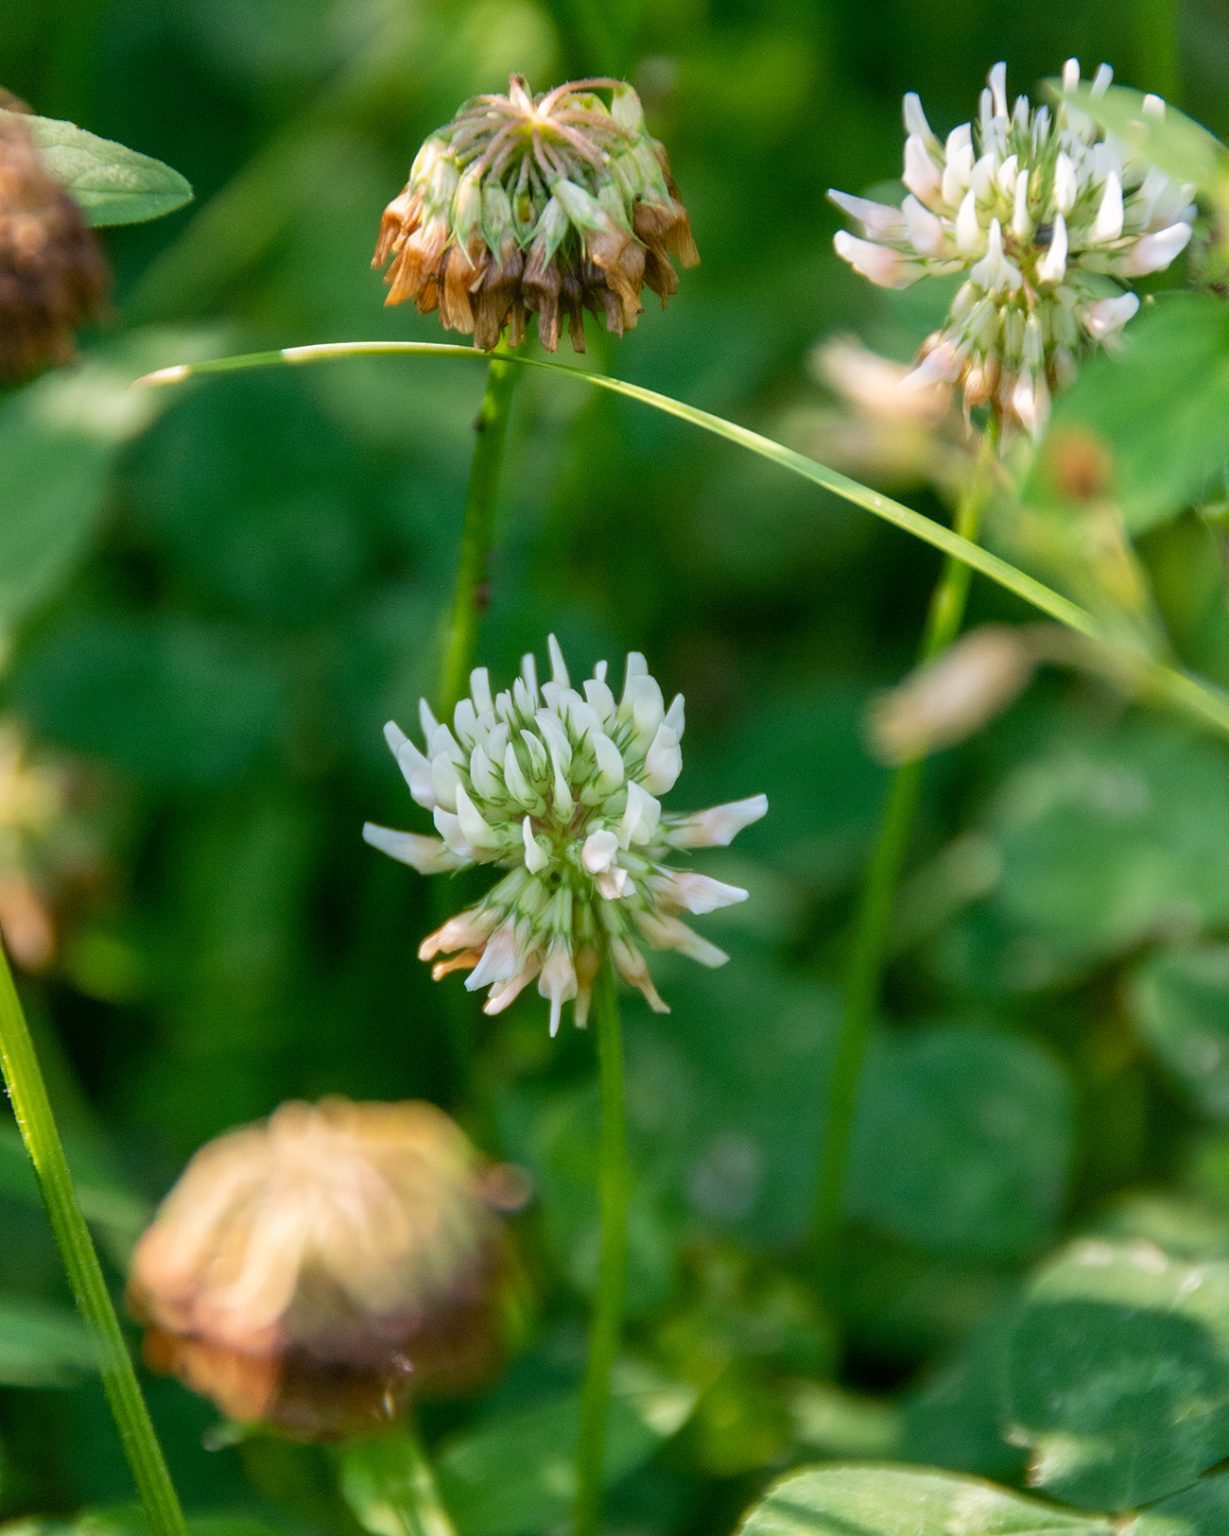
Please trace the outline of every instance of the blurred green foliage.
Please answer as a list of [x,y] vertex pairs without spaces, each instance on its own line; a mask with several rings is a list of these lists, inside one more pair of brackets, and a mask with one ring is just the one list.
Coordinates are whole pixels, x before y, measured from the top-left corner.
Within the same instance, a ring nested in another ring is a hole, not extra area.
[[[26,984],[75,1165],[116,1275],[140,1217],[203,1140],[295,1096],[432,1097],[534,1176],[538,1200],[521,1222],[537,1299],[526,1345],[489,1398],[425,1416],[464,1536],[551,1529],[567,1499],[557,1477],[597,1248],[593,1045],[573,1032],[551,1043],[538,999],[472,1025],[479,1069],[468,1083],[450,1021],[473,1012],[455,977],[434,988],[413,952],[434,918],[430,891],[360,843],[363,819],[408,825],[408,803],[380,730],[433,688],[481,378],[465,363],[367,361],[236,377],[157,396],[126,388],[145,369],[200,356],[348,337],[436,339],[436,320],[386,309],[369,261],[379,215],[424,135],[474,91],[615,70],[635,81],[691,210],[704,265],[618,346],[590,330],[591,363],[813,450],[827,398],[809,362],[818,341],[849,331],[902,358],[923,335],[933,295],[873,293],[833,259],[827,185],[861,188],[896,171],[901,92],[918,88],[936,126],[967,119],[988,66],[1002,56],[1022,90],[1076,54],[1151,89],[1148,6],[1093,0],[1038,11],[994,0],[776,1],[223,0],[177,9],[124,0],[46,0],[4,18],[0,82],[44,115],[74,120],[176,166],[197,188],[195,207],[107,238],[117,275],[114,322],[84,344],[82,364],[0,402],[0,613],[7,654],[0,707],[87,786],[73,809],[103,846],[88,882],[39,892],[57,926],[55,956]],[[1207,1536],[1224,1527],[1222,1480],[1179,1490],[1229,1454],[1220,1221],[1229,1216],[1227,745],[1125,706],[1097,679],[1052,672],[974,742],[932,764],[889,980],[890,1025],[869,1066],[855,1158],[851,1239],[822,1302],[799,1251],[850,915],[885,786],[862,735],[866,702],[909,667],[936,559],[898,533],[660,415],[527,372],[514,407],[482,657],[501,678],[552,629],[578,661],[643,649],[664,686],[687,694],[689,730],[680,805],[767,792],[772,813],[705,870],[751,887],[752,901],[707,923],[734,960],[715,974],[660,961],[668,1019],[626,1006],[634,1178],[630,1389],[620,1417],[612,1532],[724,1532],[776,1473],[816,1456],[883,1454],[1021,1481],[1099,1511],[1166,1496],[1140,1536]],[[1141,370],[1099,362],[1059,408],[1054,431],[1096,432],[1118,477],[1097,488],[1126,514],[1150,607],[1182,660],[1229,684],[1222,515],[1189,503],[1224,495],[1226,312],[1204,297],[1140,317]],[[32,1181],[5,1139],[0,1159],[0,1512],[58,1518],[131,1498],[100,1392],[86,1380]],[[210,1412],[172,1383],[152,1381],[152,1407],[188,1505],[296,1529],[354,1532],[313,1452],[243,1440],[205,1451]],[[754,1531],[835,1531],[913,1529],[918,1487],[822,1471],[784,1486]],[[1181,103],[1223,137],[1229,17],[1211,0],[1180,6]],[[1043,449],[1005,545],[1054,553],[1044,530],[1089,516]],[[1159,1216],[1102,1237],[1104,1267],[1042,1257],[1138,1187],[1157,1191]],[[1103,1517],[1049,1513],[1028,1528],[1101,1536]],[[974,619],[1022,620],[1023,609],[978,584]],[[1004,1492],[984,1530],[1018,1530],[1033,1507]],[[936,1523],[975,1484],[929,1481]],[[1154,1433],[1200,1410],[1202,1439]]]

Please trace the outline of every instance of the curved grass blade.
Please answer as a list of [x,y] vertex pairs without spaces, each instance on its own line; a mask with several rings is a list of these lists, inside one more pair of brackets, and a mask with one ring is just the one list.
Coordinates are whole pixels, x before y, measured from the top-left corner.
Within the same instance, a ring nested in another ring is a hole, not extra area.
[[[1229,696],[1193,676],[1134,651],[1128,651],[1108,636],[1092,613],[1006,561],[936,521],[768,437],[726,419],[645,387],[544,359],[509,355],[510,362],[568,377],[662,411],[755,454],[886,521],[966,565],[1036,609],[1106,650],[1108,668],[1142,696],[1166,704],[1229,736]],[[143,376],[137,383],[144,386],[168,386],[206,375],[361,357],[456,357],[484,363],[486,355],[472,346],[445,343],[374,341],[313,344],[168,367]]]

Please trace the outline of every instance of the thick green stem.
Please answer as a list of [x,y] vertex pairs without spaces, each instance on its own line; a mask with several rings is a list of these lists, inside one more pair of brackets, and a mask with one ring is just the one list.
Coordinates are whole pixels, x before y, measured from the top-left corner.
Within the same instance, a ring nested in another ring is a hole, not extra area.
[[[878,1008],[895,896],[919,802],[925,758],[920,755],[897,768],[892,777],[857,916],[845,976],[841,1025],[823,1113],[811,1241],[818,1265],[828,1269],[842,1225],[860,1081]],[[919,654],[919,665],[934,659],[953,642],[963,621],[971,575],[971,568],[949,555],[930,601]],[[955,529],[962,538],[975,541],[992,484],[994,448],[988,437],[969,487],[957,507]]]
[[625,1299],[628,1243],[627,1220],[629,1183],[624,1096],[622,1039],[616,977],[609,961],[602,966],[596,979],[594,1002],[601,1095],[600,1158],[599,1183],[601,1234],[600,1266],[588,1361],[580,1409],[575,1536],[598,1536],[612,1373],[618,1350]]
[[88,1228],[82,1215],[33,1044],[5,953],[0,945],[0,1067],[77,1303],[94,1339],[102,1382],[153,1536],[186,1536],[184,1517],[139,1386]]
[[464,513],[457,576],[445,645],[438,700],[446,718],[467,690],[469,674],[474,667],[479,623],[488,601],[488,575],[500,471],[511,397],[518,374],[516,368],[498,352],[490,358],[484,396],[474,424],[475,440]]

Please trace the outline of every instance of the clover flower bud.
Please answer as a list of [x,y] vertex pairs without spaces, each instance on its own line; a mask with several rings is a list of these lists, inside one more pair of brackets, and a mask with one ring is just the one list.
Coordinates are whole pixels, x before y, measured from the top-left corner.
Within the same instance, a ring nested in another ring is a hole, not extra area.
[[350,1428],[350,1417],[387,1418],[406,1397],[464,1391],[488,1381],[501,1356],[510,1254],[504,1225],[495,1212],[524,1200],[514,1170],[485,1167],[450,1117],[427,1103],[359,1104],[335,1098],[315,1104],[285,1103],[267,1121],[228,1132],[198,1151],[137,1244],[127,1295],[132,1313],[152,1325],[145,1349],[151,1364],[178,1374],[237,1419],[266,1419],[308,1436]]
[[418,151],[406,187],[385,209],[372,266],[385,266],[389,305],[412,299],[423,314],[438,310],[443,327],[473,336],[477,347],[491,351],[504,333],[513,347],[524,340],[528,314],[536,314],[539,339],[550,352],[556,350],[561,322],[566,322],[574,351],[585,351],[583,312],[589,310],[616,336],[637,324],[644,284],[666,302],[679,285],[671,257],[689,268],[699,260],[685,208],[671,179],[666,151],[646,130],[640,100],[630,85],[607,78],[572,82],[532,97],[523,78],[513,75],[506,95],[482,95],[472,99]]
[[418,951],[438,979],[456,969],[468,970],[467,989],[490,988],[484,1011],[497,1014],[536,978],[539,993],[550,1002],[550,1032],[557,1033],[564,1004],[574,1002],[576,1024],[585,1024],[596,970],[607,952],[620,976],[641,991],[655,1011],[667,1011],[650,977],[639,946],[677,950],[709,966],[727,958],[678,919],[678,912],[705,913],[746,899],[746,890],[668,867],[663,861],[677,851],[725,844],[768,809],[763,794],[691,815],[664,814],[661,799],[681,775],[684,710],[681,695],[668,706],[639,653],[629,654],[622,693],[616,700],[603,661],[579,688],[573,686],[559,647],[550,637],[551,679],[539,685],[535,660],[527,655],[514,686],[493,696],[485,668],[471,674],[471,694],[456,706],[450,730],[423,705],[424,751],[391,724],[385,732],[415,802],[433,815],[437,838],[366,825],[366,841],[424,874],[488,864],[506,872],[481,901],[426,937]]
[[75,203],[45,168],[28,128],[16,112],[0,112],[0,385],[20,382],[47,366],[66,363],[74,357],[74,330],[101,311],[110,279],[99,247]]
[[[928,275],[966,275],[942,326],[924,342],[913,377],[918,385],[960,385],[967,410],[986,406],[1002,424],[1037,436],[1046,422],[1052,393],[1070,384],[1080,359],[1097,345],[1109,345],[1139,306],[1130,281],[1168,267],[1189,242],[1194,218],[1193,188],[1175,182],[1137,156],[1130,145],[1104,132],[1066,98],[1053,111],[1020,98],[1009,108],[1004,64],[993,67],[976,117],[941,140],[930,129],[916,94],[905,97],[904,198],[899,209],[832,191],[829,197],[862,228],[864,238],[841,231],[834,237],[837,254],[876,285],[901,289]],[[1071,59],[1063,69],[1065,90],[1079,82],[1079,65]],[[1109,86],[1110,71],[1102,65],[1091,87],[1100,94]],[[1163,114],[1164,104],[1152,96],[1147,111]]]

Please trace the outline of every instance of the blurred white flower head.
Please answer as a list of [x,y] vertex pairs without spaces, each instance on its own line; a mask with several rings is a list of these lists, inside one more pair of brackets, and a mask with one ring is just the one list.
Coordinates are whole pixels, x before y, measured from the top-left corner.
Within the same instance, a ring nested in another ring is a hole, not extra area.
[[[831,199],[863,228],[861,237],[842,230],[835,238],[836,252],[858,272],[880,286],[903,289],[924,276],[966,273],[942,327],[926,340],[910,379],[916,386],[960,385],[968,408],[987,406],[1003,424],[1037,435],[1046,421],[1052,391],[1070,384],[1083,354],[1114,337],[1140,306],[1131,280],[1167,268],[1188,243],[1194,214],[1192,191],[1136,157],[1127,145],[1104,132],[1070,100],[1034,107],[1022,96],[1009,106],[1004,63],[991,69],[976,121],[958,126],[943,141],[931,130],[916,93],[904,99],[904,198],[899,208],[832,191]],[[1065,91],[1079,82],[1079,64],[1070,59],[1062,71]],[[1108,87],[1112,72],[1103,64],[1091,86],[1098,95]],[[1165,104],[1151,95],[1144,109],[1161,116]]]
[[728,844],[742,828],[766,814],[763,794],[689,815],[663,813],[662,800],[680,775],[685,702],[677,695],[669,707],[639,652],[628,655],[622,693],[615,697],[603,661],[579,688],[573,687],[559,647],[550,637],[551,678],[539,685],[534,658],[527,654],[513,688],[493,695],[485,668],[472,672],[470,695],[457,705],[451,725],[438,722],[425,702],[420,705],[423,749],[390,722],[385,734],[415,801],[433,814],[437,837],[366,825],[366,841],[424,874],[486,864],[508,871],[477,905],[455,916],[421,944],[420,959],[433,960],[436,979],[455,969],[468,969],[467,989],[489,988],[485,1012],[499,1013],[536,977],[539,993],[551,1003],[551,1034],[557,1032],[564,1003],[574,1000],[577,1025],[586,1021],[594,975],[606,953],[623,979],[641,990],[655,1011],[667,1011],[651,980],[640,946],[677,950],[707,966],[721,965],[727,956],[681,921],[680,912],[700,914],[746,899],[746,890],[664,864],[673,852]]

